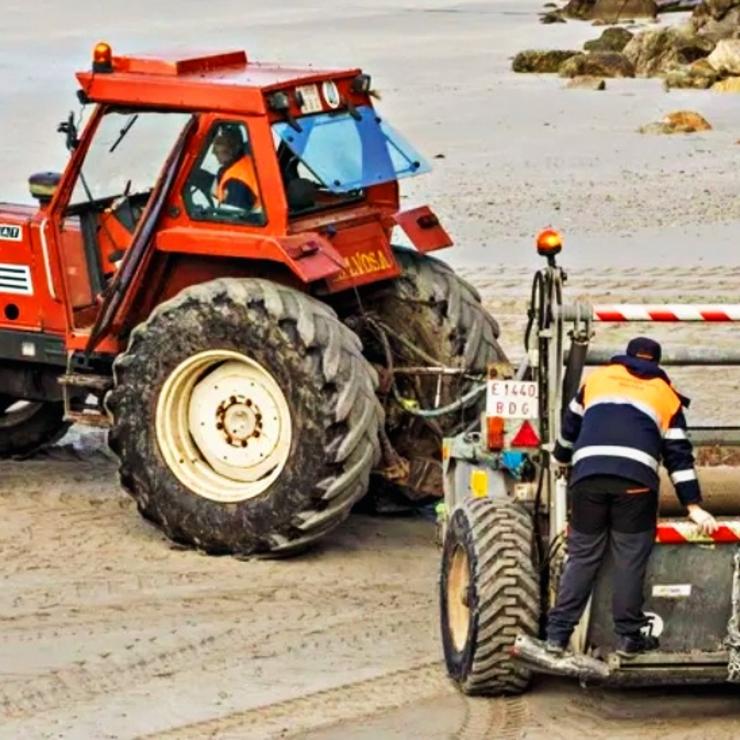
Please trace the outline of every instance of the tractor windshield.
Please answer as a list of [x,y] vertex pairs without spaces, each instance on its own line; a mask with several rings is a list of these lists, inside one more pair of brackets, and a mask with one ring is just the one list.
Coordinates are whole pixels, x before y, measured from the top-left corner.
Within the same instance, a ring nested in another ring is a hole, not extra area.
[[344,194],[382,183],[427,172],[430,168],[422,156],[369,106],[360,106],[351,113],[346,111],[313,115],[297,119],[299,130],[286,121],[272,125],[276,136],[312,174],[320,186],[333,193]]
[[166,158],[182,130],[190,118],[189,114],[152,111],[124,111],[112,110],[105,115],[98,126],[82,167],[70,201],[70,205],[109,200],[122,195],[147,194],[153,187]]

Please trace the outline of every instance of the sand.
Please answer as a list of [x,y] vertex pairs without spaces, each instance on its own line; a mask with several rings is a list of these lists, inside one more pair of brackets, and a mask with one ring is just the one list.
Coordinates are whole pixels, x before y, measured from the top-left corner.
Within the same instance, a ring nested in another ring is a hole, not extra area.
[[[307,738],[731,738],[740,726],[736,692],[727,688],[629,692],[584,691],[570,682],[541,679],[523,699],[467,700],[450,685],[441,666],[435,590],[439,555],[429,521],[354,517],[309,554],[285,563],[212,558],[174,547],[138,516],[130,499],[119,490],[101,435],[75,432],[60,447],[33,461],[0,463],[0,624],[0,737],[123,738],[142,737]],[[63,168],[66,155],[55,125],[75,106],[73,70],[87,66],[92,43],[104,38],[120,51],[205,47],[245,47],[253,58],[361,67],[374,76],[382,111],[433,160],[434,173],[403,185],[408,205],[430,202],[459,244],[444,255],[480,288],[486,304],[501,320],[505,348],[514,357],[521,353],[521,330],[534,256],[533,234],[549,223],[565,231],[570,297],[598,301],[737,301],[740,284],[738,168],[740,128],[740,97],[703,92],[663,91],[658,80],[609,81],[605,92],[565,91],[556,76],[514,76],[508,59],[525,47],[576,47],[599,32],[586,24],[539,26],[533,0],[362,2],[210,3],[129,0],[126,4],[5,0],[0,35],[0,153],[4,199],[27,201],[26,177],[33,171]],[[682,370],[675,373],[680,387],[695,398],[691,422],[736,424],[740,372]],[[649,137],[636,134],[637,127],[682,107],[698,110],[715,126],[712,132],[678,137]],[[737,329],[730,326],[641,327],[637,329],[686,346],[737,346]],[[603,327],[596,338],[604,347],[621,344],[635,328]]]

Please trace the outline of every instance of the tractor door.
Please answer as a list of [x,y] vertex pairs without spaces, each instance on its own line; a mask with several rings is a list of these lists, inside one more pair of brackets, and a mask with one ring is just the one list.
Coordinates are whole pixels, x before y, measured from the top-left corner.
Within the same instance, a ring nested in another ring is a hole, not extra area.
[[68,201],[62,205],[59,218],[58,240],[72,327],[79,329],[89,327],[95,323],[101,301],[133,239],[165,162],[191,116],[186,113],[111,108],[103,112],[94,128],[91,141],[76,176]]

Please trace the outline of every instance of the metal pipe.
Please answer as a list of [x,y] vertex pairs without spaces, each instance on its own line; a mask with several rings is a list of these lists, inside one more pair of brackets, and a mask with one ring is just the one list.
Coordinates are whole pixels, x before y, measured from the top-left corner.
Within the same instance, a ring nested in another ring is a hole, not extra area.
[[[680,346],[676,347],[665,347],[661,361],[661,365],[668,366],[740,366],[740,349],[734,348],[730,349],[704,348],[696,349],[688,347]],[[586,365],[601,365],[608,364],[613,356],[624,354],[624,347],[616,348],[602,348],[591,346],[586,358]],[[568,358],[566,354],[566,363]]]
[[720,446],[725,447],[736,446],[740,446],[740,427],[692,427],[688,429],[688,436],[693,445],[698,446]]
[[[714,467],[697,467],[697,473],[704,501],[702,505],[715,515],[740,515],[740,470],[732,466],[716,466]],[[685,510],[674,493],[674,487],[665,471],[661,470],[660,479],[660,512],[662,516],[685,515]]]
[[428,375],[435,376],[439,375],[452,376],[468,374],[469,371],[463,368],[441,367],[394,367],[392,373],[402,375]]

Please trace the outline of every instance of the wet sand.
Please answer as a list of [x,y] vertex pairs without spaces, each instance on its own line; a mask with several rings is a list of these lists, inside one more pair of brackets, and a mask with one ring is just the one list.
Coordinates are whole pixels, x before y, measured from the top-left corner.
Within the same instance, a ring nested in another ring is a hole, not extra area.
[[[740,706],[728,687],[690,691],[584,692],[568,681],[542,680],[521,699],[475,700],[460,696],[444,677],[437,634],[436,584],[438,560],[432,524],[418,519],[353,518],[308,555],[284,563],[213,558],[175,548],[140,518],[117,484],[114,463],[103,453],[101,436],[76,434],[37,461],[0,463],[0,557],[3,564],[0,603],[0,737],[125,738],[137,737],[308,738],[731,738],[740,732]],[[549,222],[566,232],[569,296],[596,301],[737,301],[740,285],[738,162],[740,155],[740,97],[701,92],[664,92],[657,80],[609,81],[605,93],[562,90],[562,81],[552,76],[514,76],[508,59],[522,48],[577,46],[600,31],[582,23],[541,27],[535,15],[541,4],[528,0],[369,2],[339,5],[323,1],[201,4],[187,0],[160,3],[22,2],[7,0],[0,32],[0,160],[4,171],[2,199],[27,201],[26,177],[32,172],[63,167],[66,153],[54,126],[75,106],[73,70],[88,66],[91,45],[102,38],[124,52],[173,47],[246,47],[252,58],[363,67],[382,94],[381,110],[433,160],[434,173],[405,184],[406,204],[431,203],[460,245],[444,255],[478,286],[488,307],[501,319],[505,349],[515,358],[521,351],[521,335],[534,255],[532,234]],[[691,421],[736,423],[740,372],[683,370],[675,374],[682,389],[695,398]],[[672,138],[640,136],[637,127],[681,107],[699,110],[715,127],[710,133]],[[737,347],[737,329],[725,326],[641,327],[663,341]],[[606,345],[623,343],[633,328],[605,327],[596,338]]]

